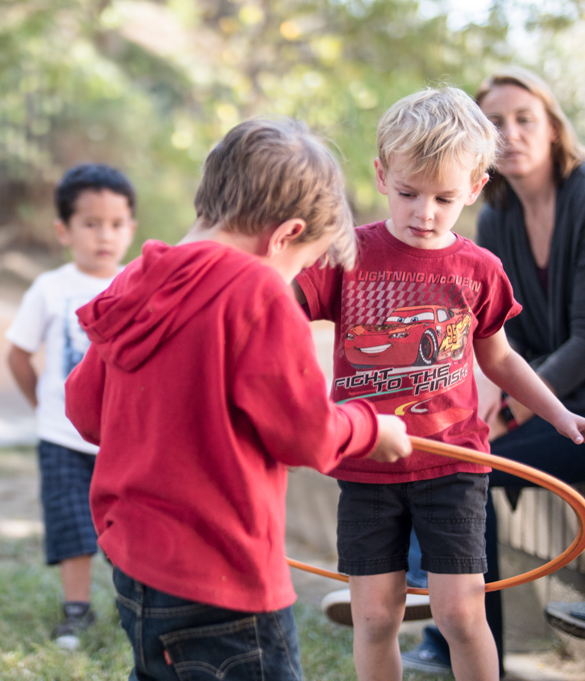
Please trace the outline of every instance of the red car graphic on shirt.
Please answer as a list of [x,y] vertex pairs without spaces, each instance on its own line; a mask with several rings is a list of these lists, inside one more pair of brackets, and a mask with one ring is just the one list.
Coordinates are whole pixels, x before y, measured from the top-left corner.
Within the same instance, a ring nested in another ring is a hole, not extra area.
[[345,335],[344,348],[347,360],[357,369],[371,369],[381,365],[388,366],[426,366],[451,358],[456,361],[462,358],[467,344],[471,323],[471,315],[467,309],[452,309],[436,305],[397,308],[381,325],[361,325],[354,327]]

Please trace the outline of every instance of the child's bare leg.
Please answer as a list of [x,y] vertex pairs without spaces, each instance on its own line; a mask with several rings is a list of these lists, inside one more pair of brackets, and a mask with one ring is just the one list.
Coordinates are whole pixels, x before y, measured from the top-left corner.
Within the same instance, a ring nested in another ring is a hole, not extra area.
[[64,601],[90,602],[91,578],[91,555],[82,555],[62,561],[60,564],[61,576],[64,594]]
[[496,681],[500,678],[497,652],[494,640],[486,620],[485,609],[485,582],[482,574],[441,574],[429,573],[429,591],[433,616],[437,625],[449,644],[454,675],[457,681]]
[[402,667],[398,642],[398,631],[404,615],[406,594],[406,584],[405,571],[368,576],[350,577],[351,605],[354,628],[354,660],[358,681],[400,681],[402,677]]

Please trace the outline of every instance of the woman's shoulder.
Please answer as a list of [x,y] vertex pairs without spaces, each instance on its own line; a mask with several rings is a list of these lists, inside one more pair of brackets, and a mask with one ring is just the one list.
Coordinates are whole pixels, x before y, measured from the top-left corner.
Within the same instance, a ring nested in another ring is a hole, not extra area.
[[505,226],[507,219],[507,211],[502,210],[495,207],[486,202],[480,210],[477,220],[476,242],[481,246],[493,251],[499,238],[499,236],[509,232],[509,228]]
[[577,167],[563,183],[559,187],[557,195],[557,225],[567,224],[573,232],[576,224],[580,225],[580,231],[585,227],[585,163]]
[[574,169],[566,180],[560,185],[560,193],[577,193],[581,194],[585,193],[585,163],[582,163]]

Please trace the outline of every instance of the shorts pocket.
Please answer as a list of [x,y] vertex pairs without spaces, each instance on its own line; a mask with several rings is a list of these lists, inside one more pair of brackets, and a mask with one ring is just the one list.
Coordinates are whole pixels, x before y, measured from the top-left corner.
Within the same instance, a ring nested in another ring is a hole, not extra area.
[[181,681],[202,681],[206,679],[215,679],[223,681],[263,681],[262,658],[262,651],[259,643],[255,616],[235,621],[185,629],[161,635],[160,639],[165,649],[165,656],[172,664]]
[[382,512],[382,485],[366,483],[355,483],[344,481],[337,481],[341,491],[338,504],[338,525],[349,528],[374,527],[380,525]]

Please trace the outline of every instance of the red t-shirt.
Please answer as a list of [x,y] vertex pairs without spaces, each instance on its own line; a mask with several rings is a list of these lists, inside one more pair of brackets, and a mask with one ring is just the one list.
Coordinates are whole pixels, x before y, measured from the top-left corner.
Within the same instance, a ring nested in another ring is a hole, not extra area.
[[[477,394],[473,373],[473,339],[488,337],[498,331],[507,319],[521,311],[499,259],[460,235],[450,247],[437,250],[417,249],[401,242],[391,235],[383,221],[357,228],[358,256],[356,267],[350,272],[317,264],[303,271],[296,279],[306,295],[311,319],[327,319],[335,323],[333,400],[342,404],[357,398],[367,398],[374,402],[378,412],[398,415],[404,420],[411,434],[488,452],[488,427],[477,415]],[[360,482],[394,483],[434,478],[461,471],[488,472],[489,468],[415,450],[410,457],[391,464],[364,460],[344,461],[330,474],[339,479]]]
[[147,241],[142,257],[130,264],[105,292],[77,312],[92,342],[86,357],[71,374],[66,385],[67,414],[84,438],[100,445],[90,492],[91,508],[101,546],[115,565],[137,580],[169,594],[230,609],[254,612],[276,610],[290,605],[295,599],[284,551],[287,466],[310,466],[327,473],[345,456],[364,456],[373,448],[378,433],[375,411],[365,400],[337,407],[327,396],[327,386],[317,360],[309,324],[293,298],[291,290],[277,272],[244,252],[212,242],[204,241],[174,247]]

